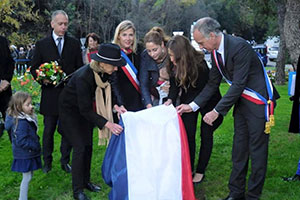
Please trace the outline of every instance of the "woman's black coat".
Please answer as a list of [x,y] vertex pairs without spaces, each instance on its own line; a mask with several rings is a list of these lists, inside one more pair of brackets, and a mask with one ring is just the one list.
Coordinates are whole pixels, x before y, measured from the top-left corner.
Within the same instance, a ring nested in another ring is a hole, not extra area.
[[[93,104],[95,97],[96,84],[93,71],[90,67],[90,65],[85,65],[79,69],[74,73],[62,92],[59,99],[59,130],[73,145],[79,143],[79,144],[92,145],[92,134],[94,125],[96,125],[99,129],[103,128],[107,121],[108,120],[95,112],[93,108]],[[108,74],[103,74],[102,81],[108,81]]]

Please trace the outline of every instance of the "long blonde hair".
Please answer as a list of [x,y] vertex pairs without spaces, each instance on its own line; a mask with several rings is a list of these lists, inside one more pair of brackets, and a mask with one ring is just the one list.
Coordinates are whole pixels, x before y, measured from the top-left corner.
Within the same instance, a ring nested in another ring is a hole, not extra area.
[[125,20],[121,22],[116,28],[113,41],[112,43],[116,44],[120,46],[120,41],[119,39],[120,33],[129,29],[133,29],[134,33],[134,41],[132,47],[131,47],[133,52],[135,53],[137,48],[137,42],[136,33],[136,29],[133,23],[129,20]]
[[19,91],[15,93],[11,98],[8,105],[7,114],[13,117],[18,117],[23,111],[22,107],[25,102],[28,98],[31,98],[30,94],[26,93],[28,92]]

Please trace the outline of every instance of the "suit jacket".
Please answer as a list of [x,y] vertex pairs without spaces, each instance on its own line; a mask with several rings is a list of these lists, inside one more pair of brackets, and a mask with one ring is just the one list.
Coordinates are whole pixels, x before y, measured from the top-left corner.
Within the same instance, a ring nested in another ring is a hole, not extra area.
[[296,133],[300,133],[299,126],[299,109],[300,87],[300,55],[298,59],[297,69],[296,78],[295,89],[295,93],[293,97],[292,96],[293,104],[291,116],[289,128],[289,132]]
[[[66,35],[64,37],[64,44],[61,56],[59,55],[57,47],[55,42],[51,33],[51,35],[37,42],[32,61],[31,66],[31,72],[35,79],[37,76],[35,71],[37,70],[42,63],[53,61],[57,61],[62,68],[62,69],[67,75],[73,72],[77,69],[84,65],[83,64],[81,53],[80,42],[74,38],[70,37]],[[41,88],[42,88],[41,100],[40,105],[40,113],[44,115],[58,115],[58,98],[60,93],[62,89],[62,86],[56,88],[52,85],[46,85],[42,84]]]
[[[232,84],[226,93],[221,99],[218,103],[215,108],[221,115],[225,116],[232,106],[236,104],[250,106],[253,113],[255,116],[263,118],[264,116],[264,105],[258,105],[243,98],[241,95],[246,86],[247,87],[250,88],[262,95],[263,97],[268,98],[263,69],[260,61],[257,55],[252,48],[244,39],[224,34],[224,53],[225,65],[223,70],[222,70],[228,80],[232,81]],[[194,102],[201,107],[205,106],[208,101],[212,95],[216,92],[219,87],[222,77],[220,73],[212,56],[212,67],[208,83],[199,95],[195,98]],[[273,99],[279,98],[279,95],[274,87],[275,98]]]

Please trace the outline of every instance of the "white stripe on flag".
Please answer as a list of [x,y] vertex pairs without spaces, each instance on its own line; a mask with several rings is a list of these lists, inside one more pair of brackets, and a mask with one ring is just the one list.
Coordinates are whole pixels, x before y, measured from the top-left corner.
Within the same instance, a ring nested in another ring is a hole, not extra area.
[[182,200],[182,185],[181,152],[181,148],[179,127],[177,115],[175,107],[162,105],[134,113],[132,112],[127,112],[122,114],[125,130],[125,136],[126,152],[128,179],[128,194],[129,200]]

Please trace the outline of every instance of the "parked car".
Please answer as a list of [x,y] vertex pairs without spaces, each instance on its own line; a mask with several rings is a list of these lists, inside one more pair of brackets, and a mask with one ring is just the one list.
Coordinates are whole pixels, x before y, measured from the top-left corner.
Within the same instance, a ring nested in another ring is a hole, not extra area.
[[274,47],[269,47],[267,51],[267,53],[269,60],[273,61],[277,59],[279,48],[278,46],[272,46]]
[[268,61],[267,50],[267,46],[263,44],[259,44],[259,45],[252,46],[252,47],[257,54],[260,59],[261,59],[265,67],[266,67]]
[[268,48],[276,46],[278,47],[280,42],[280,37],[278,36],[268,36],[266,41],[264,43],[267,47]]

